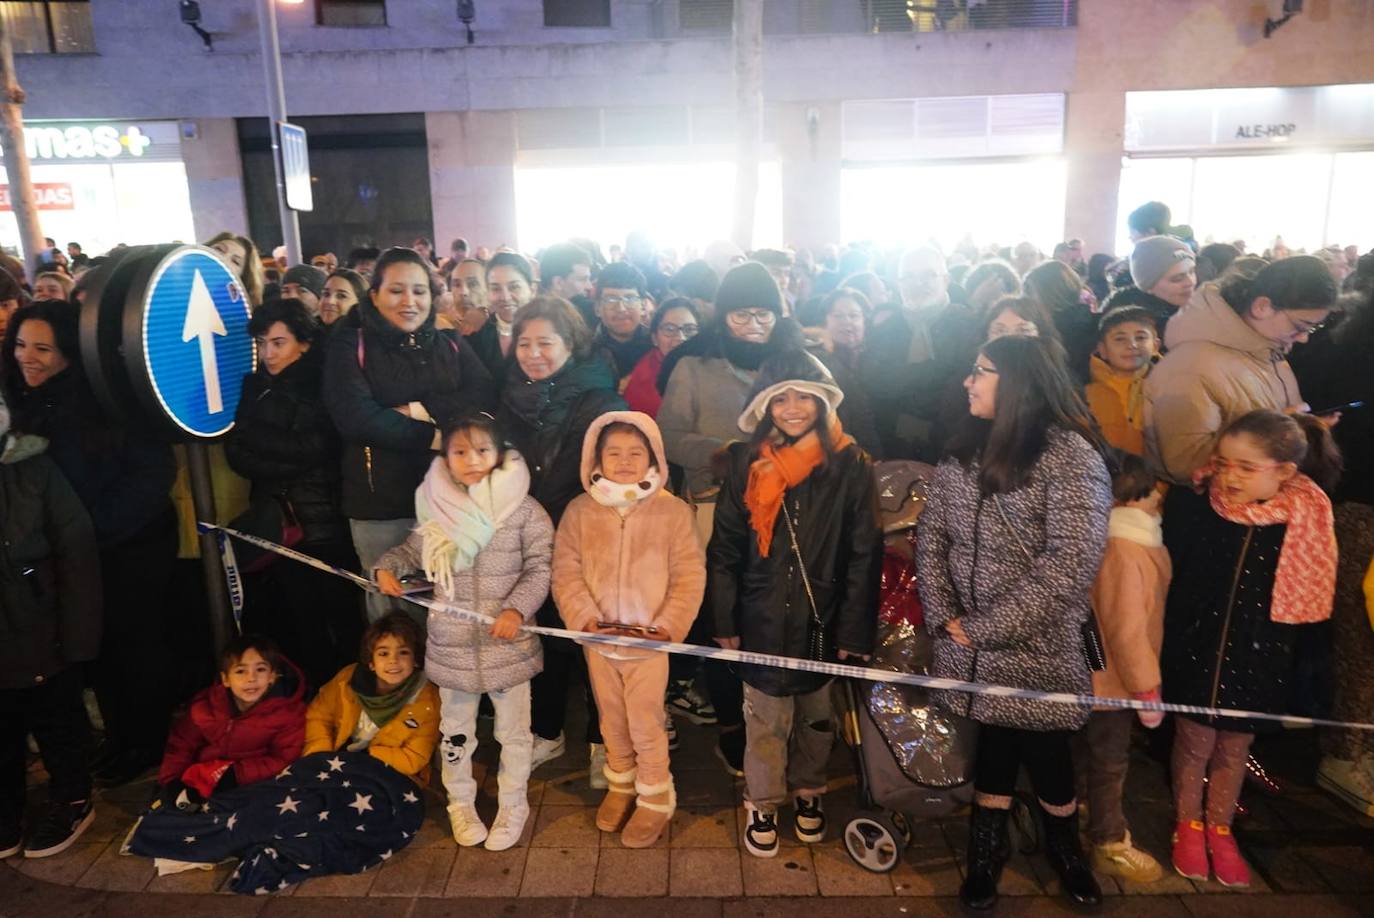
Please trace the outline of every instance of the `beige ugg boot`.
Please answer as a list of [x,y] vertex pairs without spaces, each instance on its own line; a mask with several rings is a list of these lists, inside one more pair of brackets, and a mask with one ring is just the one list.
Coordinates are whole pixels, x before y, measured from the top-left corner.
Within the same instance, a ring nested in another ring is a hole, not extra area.
[[637,795],[634,812],[621,835],[622,845],[627,848],[649,848],[659,839],[675,812],[676,800],[673,780],[670,776],[667,781],[656,785],[645,785],[636,781],[635,788]]
[[636,769],[632,768],[624,772],[618,772],[605,765],[604,774],[608,783],[608,790],[597,811],[596,824],[598,829],[608,832],[618,832],[623,828],[630,817],[635,798],[635,783]]

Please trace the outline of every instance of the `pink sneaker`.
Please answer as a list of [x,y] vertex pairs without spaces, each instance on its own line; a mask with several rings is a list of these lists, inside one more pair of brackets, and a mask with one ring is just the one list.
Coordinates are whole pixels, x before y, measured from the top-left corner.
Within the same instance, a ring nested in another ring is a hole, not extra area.
[[1206,831],[1208,851],[1217,881],[1228,888],[1244,888],[1250,886],[1250,875],[1248,866],[1241,854],[1229,826],[1207,826]]
[[1203,881],[1209,880],[1210,872],[1206,845],[1205,828],[1203,822],[1195,820],[1179,820],[1176,825],[1172,840],[1172,863],[1177,873],[1185,878]]

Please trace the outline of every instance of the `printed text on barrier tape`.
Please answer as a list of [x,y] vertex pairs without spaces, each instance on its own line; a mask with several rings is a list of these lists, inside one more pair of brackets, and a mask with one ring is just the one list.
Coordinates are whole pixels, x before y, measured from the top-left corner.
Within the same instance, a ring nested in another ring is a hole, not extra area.
[[[1300,726],[1322,726],[1374,732],[1374,723],[1346,722],[1292,715],[1093,696],[1089,694],[1050,692],[882,670],[842,663],[834,663],[640,638],[581,632],[535,625],[523,625],[521,630],[553,637],[560,637],[582,643],[598,643],[842,677],[915,686],[920,688],[1084,706],[1157,711],[1204,716],[1273,721]],[[376,584],[361,576],[273,542],[235,530],[199,522],[201,531],[220,531],[259,547],[351,581],[363,589],[376,592]],[[474,622],[493,624],[493,619],[487,615],[436,600],[406,595],[405,600],[428,609],[451,613]]]

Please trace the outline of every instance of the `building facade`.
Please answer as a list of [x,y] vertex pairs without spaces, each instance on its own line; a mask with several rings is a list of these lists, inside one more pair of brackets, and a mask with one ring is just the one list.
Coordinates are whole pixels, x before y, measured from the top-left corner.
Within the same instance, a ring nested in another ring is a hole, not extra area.
[[[1149,197],[1171,202],[1178,222],[1206,223],[1222,235],[1284,236],[1290,245],[1374,244],[1374,221],[1359,219],[1374,191],[1374,0],[1320,0],[1265,38],[1265,18],[1279,16],[1280,0],[1050,0],[959,0],[941,4],[886,0],[765,0],[765,138],[756,242],[810,246],[868,238],[894,245],[929,239],[1049,245],[1077,235],[1095,252],[1120,249],[1124,212]],[[471,44],[456,0],[276,0],[288,115],[310,130],[316,211],[302,218],[307,252],[341,248],[370,236],[387,245],[424,235],[534,248],[575,232],[612,242],[631,227],[648,227],[663,243],[701,243],[728,233],[733,130],[729,0],[474,0]],[[133,130],[162,139],[163,171],[122,181],[110,163],[77,157],[90,175],[49,179],[35,159],[35,182],[70,185],[77,204],[60,229],[107,242],[86,223],[116,217],[145,234],[163,211],[168,239],[234,229],[272,247],[277,236],[256,0],[202,2],[198,36],[165,0],[5,4],[34,9],[16,28],[26,121],[36,128]]]

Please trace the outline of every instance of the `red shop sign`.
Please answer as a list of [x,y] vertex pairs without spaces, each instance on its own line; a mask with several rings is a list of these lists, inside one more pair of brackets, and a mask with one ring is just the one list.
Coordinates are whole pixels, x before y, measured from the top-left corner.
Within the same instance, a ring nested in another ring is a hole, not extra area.
[[[38,210],[73,210],[75,205],[71,185],[67,183],[37,183],[33,185],[34,194]],[[0,211],[7,212],[13,210],[8,185],[0,185]]]

